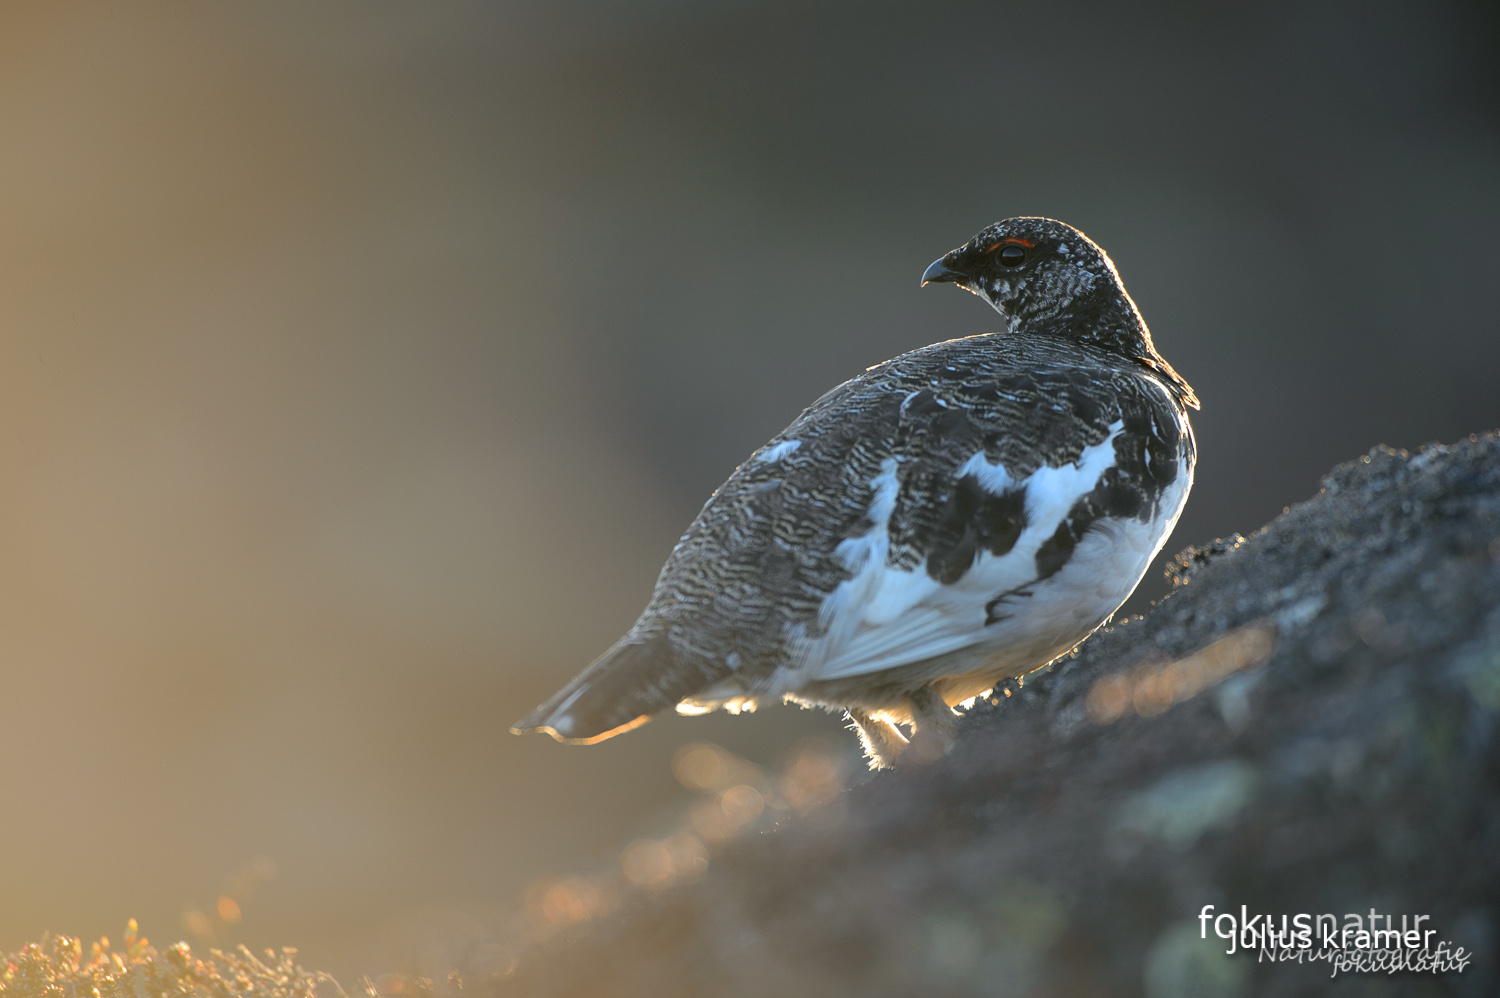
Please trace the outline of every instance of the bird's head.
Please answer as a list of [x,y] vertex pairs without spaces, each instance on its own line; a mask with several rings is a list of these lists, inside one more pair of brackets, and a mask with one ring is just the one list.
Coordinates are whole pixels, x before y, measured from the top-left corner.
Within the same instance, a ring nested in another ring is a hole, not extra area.
[[1077,229],[1059,221],[1040,217],[1014,217],[988,226],[966,243],[932,263],[923,274],[922,283],[951,282],[977,294],[1008,318],[1013,326],[1022,320],[1042,320],[1084,310],[1106,309],[1119,301],[1129,302],[1111,261],[1101,248]]
[[1187,407],[1199,407],[1192,389],[1155,350],[1149,331],[1105,252],[1081,232],[1064,223],[1043,217],[1015,217],[993,224],[927,267],[921,283],[950,282],[977,294],[1007,318],[1011,332],[1022,330],[1094,344],[1136,361],[1156,372]]

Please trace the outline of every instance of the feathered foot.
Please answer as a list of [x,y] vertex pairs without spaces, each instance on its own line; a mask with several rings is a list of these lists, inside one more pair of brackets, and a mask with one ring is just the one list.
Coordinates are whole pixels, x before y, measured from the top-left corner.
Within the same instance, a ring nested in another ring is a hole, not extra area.
[[957,717],[953,711],[931,686],[923,686],[910,695],[913,723],[913,732],[905,758],[906,762],[921,765],[929,764],[944,756],[951,748],[956,733]]
[[908,741],[894,724],[882,718],[875,718],[857,708],[848,708],[846,714],[860,737],[870,769],[891,768],[897,759],[907,747]]

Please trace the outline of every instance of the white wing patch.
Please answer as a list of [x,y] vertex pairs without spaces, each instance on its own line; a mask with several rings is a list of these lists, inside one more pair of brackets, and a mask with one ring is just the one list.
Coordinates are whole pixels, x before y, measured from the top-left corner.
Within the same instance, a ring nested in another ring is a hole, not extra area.
[[984,452],[980,450],[955,471],[955,478],[960,479],[972,475],[981,486],[992,494],[998,495],[1009,489],[1014,488],[1018,483],[1011,479],[1003,464],[989,462]]
[[1058,467],[1043,467],[1021,481],[1013,481],[1002,465],[988,463],[981,451],[959,468],[958,476],[972,475],[993,494],[1025,484],[1027,525],[1010,551],[1000,556],[981,550],[973,566],[954,585],[944,585],[927,575],[924,564],[905,571],[887,565],[889,521],[899,488],[896,459],[887,459],[871,483],[876,491],[868,514],[873,528],[859,537],[843,541],[835,551],[853,575],[827,596],[820,610],[821,633],[812,637],[801,624],[789,635],[788,646],[794,666],[773,676],[771,696],[795,690],[803,683],[867,674],[922,661],[979,644],[994,645],[997,655],[1031,660],[1060,645],[1059,654],[1089,632],[1129,595],[1170,531],[1185,500],[1191,477],[1184,461],[1176,480],[1161,498],[1161,514],[1154,522],[1103,520],[1079,541],[1068,563],[1020,600],[1012,617],[987,625],[987,604],[1001,594],[1035,581],[1037,550],[1052,536],[1076,500],[1091,490],[1114,461],[1114,441],[1123,428],[1117,421],[1104,441],[1085,449],[1075,462]]
[[783,441],[774,445],[763,449],[751,458],[751,463],[774,463],[798,450],[802,444],[801,439],[792,439]]

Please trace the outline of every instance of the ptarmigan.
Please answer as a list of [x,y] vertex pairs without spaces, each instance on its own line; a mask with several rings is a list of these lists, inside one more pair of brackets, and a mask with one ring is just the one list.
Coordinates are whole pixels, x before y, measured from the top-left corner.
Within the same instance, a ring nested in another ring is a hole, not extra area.
[[1079,231],[1053,219],[1019,216],[992,225],[927,268],[922,282],[952,282],[980,296],[1006,317],[1006,330],[933,344],[884,362],[828,392],[740,466],[712,496],[671,552],[644,613],[616,645],[511,730],[547,732],[563,742],[592,743],[631,729],[669,706],[689,714],[719,708],[737,711],[781,699],[846,711],[862,737],[872,766],[889,766],[909,743],[897,724],[932,743],[946,744],[956,720],[951,706],[1049,663],[1098,628],[1130,594],[1174,527],[1191,486],[1196,450],[1187,410],[1199,406],[1192,389],[1156,351],[1145,323],[1104,251]]

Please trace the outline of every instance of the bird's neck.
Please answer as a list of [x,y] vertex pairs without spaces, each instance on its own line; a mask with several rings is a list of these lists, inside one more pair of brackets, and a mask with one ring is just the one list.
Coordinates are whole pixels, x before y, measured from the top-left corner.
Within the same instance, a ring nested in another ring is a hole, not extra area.
[[1014,330],[1085,342],[1132,356],[1151,348],[1149,333],[1134,303],[1123,290],[1111,282],[1081,294],[1076,291],[1066,296],[1036,295],[1005,302],[1002,308]]
[[1131,298],[1121,287],[1113,286],[1099,289],[1096,293],[1069,298],[1065,301],[1049,300],[1014,302],[1004,309],[1012,331],[1020,331],[1086,343],[1133,360],[1157,374],[1168,386],[1184,405],[1197,408],[1199,403],[1192,389],[1155,349],[1149,330]]

